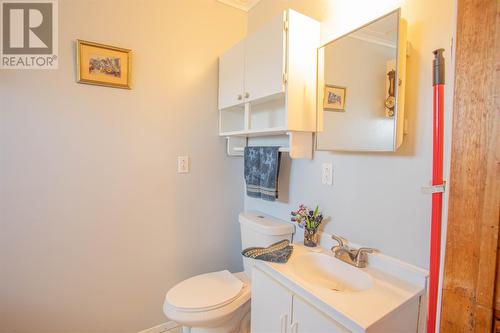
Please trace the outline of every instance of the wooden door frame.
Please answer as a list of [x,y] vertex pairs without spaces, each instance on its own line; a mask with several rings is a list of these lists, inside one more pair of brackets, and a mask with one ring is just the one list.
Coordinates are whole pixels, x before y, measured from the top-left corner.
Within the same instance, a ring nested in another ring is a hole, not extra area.
[[491,332],[493,320],[493,307],[498,242],[500,193],[499,186],[500,157],[499,130],[500,116],[499,118],[500,34],[499,12],[500,0],[458,0],[456,54],[455,85],[453,119],[449,207],[444,272],[442,304],[440,327],[440,332]]

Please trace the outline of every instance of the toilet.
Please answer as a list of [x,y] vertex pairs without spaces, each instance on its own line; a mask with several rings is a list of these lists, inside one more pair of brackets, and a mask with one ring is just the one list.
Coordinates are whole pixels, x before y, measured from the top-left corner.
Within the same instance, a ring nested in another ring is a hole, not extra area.
[[[163,309],[166,316],[171,320],[183,326],[183,333],[250,333],[251,270],[254,259],[243,258],[244,272],[232,273],[226,270],[198,275],[187,279],[177,284],[168,291],[165,298]],[[290,240],[294,231],[294,225],[259,212],[247,211],[239,214],[239,220],[242,245],[242,249],[250,247],[266,247],[284,239]]]

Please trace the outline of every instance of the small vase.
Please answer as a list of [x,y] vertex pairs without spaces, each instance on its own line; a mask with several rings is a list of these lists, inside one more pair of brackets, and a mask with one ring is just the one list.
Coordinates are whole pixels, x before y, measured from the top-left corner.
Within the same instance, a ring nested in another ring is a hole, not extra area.
[[308,247],[316,247],[318,243],[318,238],[317,229],[309,229],[305,228],[304,231],[304,245]]

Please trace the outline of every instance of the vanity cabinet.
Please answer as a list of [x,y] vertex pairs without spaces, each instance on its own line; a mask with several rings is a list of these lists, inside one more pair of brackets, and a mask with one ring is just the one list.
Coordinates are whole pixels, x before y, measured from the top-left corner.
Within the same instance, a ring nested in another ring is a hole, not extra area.
[[[254,265],[252,272],[251,325],[253,333],[386,333],[391,332],[406,333],[425,332],[425,307],[422,307],[422,296],[409,298],[388,313],[368,322],[362,322],[368,313],[373,313],[377,309],[371,309],[364,304],[357,306],[355,315],[344,312],[323,302],[313,298],[309,301],[303,287],[299,287],[284,278],[283,283],[280,277],[276,277],[266,270]],[[380,297],[387,297],[387,295],[380,294]]]
[[292,320],[293,318],[290,328],[290,333],[348,333],[350,331],[320,311],[298,296],[294,294],[293,298],[292,309],[293,307]]
[[[312,133],[316,131],[316,54],[319,43],[319,22],[292,10],[287,10],[273,18],[264,25],[234,46],[219,58],[219,135],[237,139],[239,143],[244,138],[285,135],[289,137],[288,146],[291,158],[312,158]],[[229,155],[241,155],[232,153],[228,147]],[[240,147],[234,147],[241,151]]]
[[[292,316],[291,311],[291,307],[293,295],[290,291],[278,283],[275,282],[258,269],[254,269],[252,273],[251,323],[252,333],[281,333],[290,332],[290,325]],[[252,294],[256,291],[256,295]]]
[[317,309],[272,278],[257,268],[254,268],[252,274],[251,326],[253,333],[348,333],[350,331]]

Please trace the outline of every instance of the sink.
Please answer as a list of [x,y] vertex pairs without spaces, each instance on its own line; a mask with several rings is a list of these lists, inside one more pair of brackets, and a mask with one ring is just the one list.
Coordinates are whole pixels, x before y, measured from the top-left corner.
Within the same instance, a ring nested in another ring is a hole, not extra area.
[[295,256],[290,264],[292,271],[297,278],[308,284],[335,292],[357,292],[366,290],[372,287],[373,283],[372,277],[360,269],[345,263],[333,257],[323,253],[306,253]]

